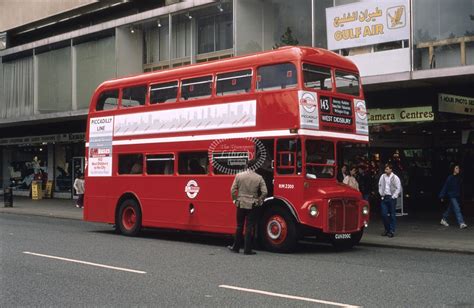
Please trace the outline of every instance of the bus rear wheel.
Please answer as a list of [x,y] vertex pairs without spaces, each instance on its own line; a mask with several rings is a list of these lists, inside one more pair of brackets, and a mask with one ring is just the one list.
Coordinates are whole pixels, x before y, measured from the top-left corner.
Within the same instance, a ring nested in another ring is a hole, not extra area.
[[116,224],[121,234],[128,236],[134,236],[138,235],[141,229],[142,217],[141,210],[139,206],[137,201],[133,199],[126,199],[121,202],[118,212]]
[[296,222],[293,216],[285,209],[278,207],[271,207],[266,210],[261,221],[259,231],[262,246],[267,250],[277,252],[290,252],[295,249],[297,242],[297,233]]

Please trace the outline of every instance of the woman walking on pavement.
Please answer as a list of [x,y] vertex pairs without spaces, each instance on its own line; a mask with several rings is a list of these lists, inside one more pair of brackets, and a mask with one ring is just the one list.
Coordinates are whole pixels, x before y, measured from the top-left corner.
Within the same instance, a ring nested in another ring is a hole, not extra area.
[[440,224],[447,227],[449,226],[447,220],[452,210],[455,215],[460,228],[461,229],[467,228],[467,225],[465,223],[461,212],[459,200],[461,187],[461,179],[459,175],[460,171],[460,166],[456,163],[453,167],[452,174],[448,176],[440,193],[439,197],[443,203],[444,199],[449,199],[449,204],[447,209],[443,215]]
[[77,208],[83,208],[84,190],[84,177],[82,173],[79,173],[77,178],[76,178],[74,183],[73,185],[75,190],[78,195],[78,199],[76,205]]

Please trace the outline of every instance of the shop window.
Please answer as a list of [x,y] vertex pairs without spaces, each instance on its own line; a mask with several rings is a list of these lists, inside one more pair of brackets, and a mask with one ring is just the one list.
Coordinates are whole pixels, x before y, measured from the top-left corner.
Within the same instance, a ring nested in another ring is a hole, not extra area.
[[119,91],[120,90],[117,89],[113,90],[109,90],[102,92],[99,96],[99,98],[96,104],[96,111],[108,110],[112,110],[117,108],[118,104]]
[[170,82],[151,85],[150,90],[150,103],[153,104],[157,104],[168,102],[172,102],[176,101],[178,90],[178,83],[179,82],[175,81],[174,82]]
[[143,155],[141,154],[119,154],[118,157],[118,173],[121,174],[142,174],[143,172]]
[[279,139],[277,142],[277,151],[276,155],[277,167],[277,173],[282,174],[290,174],[301,173],[301,145],[299,139]]
[[178,170],[180,174],[207,174],[208,164],[208,152],[184,152],[179,154],[178,163]]
[[334,143],[330,141],[322,140],[306,140],[305,147],[306,145],[306,176],[309,178],[334,178],[335,162],[335,154]]
[[182,85],[181,92],[181,96],[184,100],[197,99],[201,98],[210,97],[212,92],[212,80],[213,82],[212,76],[206,76],[204,77],[195,78],[191,79],[183,80]]
[[332,88],[331,73],[331,69],[329,68],[311,65],[309,64],[303,64],[303,70],[304,86],[308,88],[320,90],[331,90]]
[[174,154],[156,154],[152,155],[146,155],[146,168],[147,174],[154,175],[170,175],[174,173]]
[[147,87],[145,86],[138,86],[136,87],[124,88],[122,94],[122,107],[133,107],[138,106],[145,105],[146,98],[147,92]]
[[292,88],[296,87],[297,83],[297,78],[296,67],[291,63],[284,63],[281,64],[265,66],[258,68],[257,77],[257,89],[261,91],[275,90]]
[[335,77],[336,84],[336,88],[338,92],[355,96],[359,96],[359,76],[355,74],[342,71],[336,70]]
[[249,70],[227,73],[217,75],[217,94],[218,96],[235,94],[246,93],[250,91],[252,75],[252,70]]

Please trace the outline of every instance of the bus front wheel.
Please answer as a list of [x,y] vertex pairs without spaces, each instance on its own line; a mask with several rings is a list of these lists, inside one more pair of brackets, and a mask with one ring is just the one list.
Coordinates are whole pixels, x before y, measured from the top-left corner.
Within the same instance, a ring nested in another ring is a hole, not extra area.
[[263,218],[260,224],[259,232],[262,244],[265,249],[276,252],[290,252],[295,249],[297,242],[297,231],[296,222],[293,216],[284,208],[273,206],[266,210],[263,216]]
[[118,214],[116,225],[122,234],[128,236],[137,236],[141,229],[142,218],[141,211],[137,201],[133,199],[126,199],[121,202],[119,209]]

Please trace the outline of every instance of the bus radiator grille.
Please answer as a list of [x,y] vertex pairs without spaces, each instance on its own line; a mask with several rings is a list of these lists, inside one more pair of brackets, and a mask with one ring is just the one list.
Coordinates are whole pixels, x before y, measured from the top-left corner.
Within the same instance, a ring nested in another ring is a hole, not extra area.
[[329,201],[328,216],[328,224],[329,232],[340,233],[344,233],[357,231],[358,224],[359,218],[359,212],[358,207],[355,200],[339,199],[333,199]]

